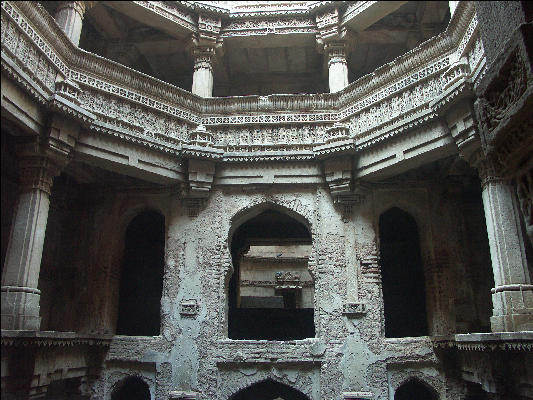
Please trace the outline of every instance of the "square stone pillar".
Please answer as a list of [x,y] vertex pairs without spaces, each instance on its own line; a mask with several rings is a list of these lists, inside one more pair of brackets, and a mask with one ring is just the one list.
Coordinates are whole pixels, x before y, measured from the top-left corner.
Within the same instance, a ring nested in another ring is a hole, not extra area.
[[496,175],[488,162],[479,168],[482,179],[482,194],[491,256],[495,286],[492,290],[493,312],[491,319],[491,326],[493,332],[533,330],[533,287],[529,274],[521,230],[517,204],[513,187],[510,183]]
[[59,170],[47,157],[37,156],[22,159],[20,167],[22,190],[17,204],[15,208],[2,276],[1,297],[1,329],[10,329],[39,330],[40,326],[39,304],[41,291],[37,290],[49,208],[51,186],[53,181],[53,177],[58,174]]

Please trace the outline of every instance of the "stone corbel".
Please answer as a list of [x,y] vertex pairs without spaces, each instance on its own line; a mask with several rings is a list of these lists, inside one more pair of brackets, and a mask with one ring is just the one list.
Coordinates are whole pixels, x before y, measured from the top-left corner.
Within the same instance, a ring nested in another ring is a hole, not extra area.
[[465,99],[454,106],[446,115],[446,121],[450,130],[451,135],[458,147],[460,155],[468,162],[473,164],[476,155],[481,147],[480,137],[477,128],[477,124],[473,107],[473,102],[469,99]]
[[324,160],[324,169],[325,179],[329,187],[331,195],[335,202],[341,196],[350,194],[352,189],[353,177],[353,164],[351,156],[341,156],[339,157],[331,158]]
[[55,81],[56,87],[56,91],[50,99],[48,105],[51,110],[56,112],[59,114],[67,115],[84,125],[89,125],[89,123],[95,119],[94,115],[80,106],[79,96],[83,91],[77,83],[63,76],[58,74]]
[[364,202],[366,197],[366,187],[360,183],[353,182],[353,164],[351,156],[343,156],[324,160],[324,165],[325,179],[328,184],[334,204],[340,208],[343,221],[348,222],[351,217],[353,211],[353,207]]
[[204,205],[208,197],[214,177],[216,160],[222,158],[223,150],[214,145],[213,137],[203,125],[199,125],[190,135],[190,139],[187,144],[183,144],[182,155],[188,159],[188,187],[184,197],[185,204],[188,209],[189,216],[197,216],[199,211]]
[[316,21],[317,27],[319,31],[319,37],[322,42],[325,43],[331,40],[339,39],[340,21],[340,16],[339,12],[337,8],[333,8],[321,13],[316,15]]

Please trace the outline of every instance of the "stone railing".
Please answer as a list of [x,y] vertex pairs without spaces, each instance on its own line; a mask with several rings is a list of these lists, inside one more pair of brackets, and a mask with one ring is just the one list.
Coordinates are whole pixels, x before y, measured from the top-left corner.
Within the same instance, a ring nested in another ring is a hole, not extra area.
[[[336,93],[328,94],[251,96],[220,98],[201,98],[186,91],[75,47],[45,10],[34,2],[2,2],[2,69],[40,103],[45,105],[62,97],[61,87],[70,87],[69,97],[75,102],[63,102],[61,109],[83,120],[91,130],[112,135],[166,152],[179,153],[182,145],[190,141],[190,133],[201,123],[212,133],[214,145],[224,151],[223,159],[230,160],[281,158],[290,153],[306,159],[315,157],[313,148],[326,143],[328,139],[327,129],[340,121],[349,128],[349,137],[356,151],[436,117],[430,103],[442,94],[447,83],[454,75],[446,72],[462,59],[470,70],[465,79],[478,80],[484,70],[484,55],[478,33],[473,3],[460,2],[446,31]],[[57,83],[65,81],[73,83],[59,87]]]

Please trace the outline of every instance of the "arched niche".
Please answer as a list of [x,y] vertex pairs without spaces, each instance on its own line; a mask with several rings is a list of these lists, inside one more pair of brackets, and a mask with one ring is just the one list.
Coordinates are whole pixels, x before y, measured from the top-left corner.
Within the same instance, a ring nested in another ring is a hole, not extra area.
[[266,380],[255,383],[239,391],[235,395],[231,396],[229,400],[306,400],[311,400],[306,395],[295,389],[289,386],[267,378]]
[[111,395],[111,400],[151,400],[151,396],[150,389],[147,383],[143,381],[140,377],[135,376],[131,376],[117,383]]
[[309,226],[304,218],[282,207],[266,203],[251,208],[237,214],[233,219],[228,238],[233,266],[233,271],[228,284],[228,335],[229,339],[270,340],[297,340],[315,336],[314,317],[314,281],[308,269],[308,261],[312,245],[312,240]]
[[146,209],[133,218],[126,229],[124,251],[120,281],[118,314],[116,334],[135,336],[154,336],[160,334],[160,306],[164,269],[165,229],[165,219],[159,212]]
[[425,282],[421,257],[419,232],[415,219],[408,213],[397,207],[393,207],[381,214],[379,220],[380,255],[385,321],[385,336],[391,338],[429,335],[426,308]]
[[399,386],[394,395],[394,400],[438,400],[439,397],[435,390],[428,385],[421,381],[417,379],[411,379]]

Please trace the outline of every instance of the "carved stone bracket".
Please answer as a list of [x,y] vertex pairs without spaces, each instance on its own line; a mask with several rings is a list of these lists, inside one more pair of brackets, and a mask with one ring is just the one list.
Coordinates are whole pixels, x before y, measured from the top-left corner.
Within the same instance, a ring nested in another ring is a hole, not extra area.
[[357,302],[357,303],[353,302],[355,303],[345,303],[343,306],[343,315],[348,316],[346,317],[353,318],[360,317],[366,314],[366,304]]
[[316,21],[317,27],[320,33],[318,39],[323,43],[332,40],[338,39],[340,34],[340,16],[339,12],[337,8],[333,8],[326,11],[322,13],[317,14]]
[[215,160],[220,159],[224,150],[215,147],[212,135],[206,129],[203,125],[199,125],[190,135],[190,139],[187,144],[183,145],[182,154],[185,158],[188,158],[188,187],[184,197],[185,204],[189,211],[189,216],[197,216],[200,208],[203,206],[209,195],[215,172]]
[[73,103],[78,106],[80,105],[79,96],[82,92],[82,91],[79,85],[73,81],[69,79],[64,79],[60,78],[56,80],[56,93],[67,99]]
[[180,306],[180,315],[187,317],[195,317],[199,312],[199,306],[196,299],[187,299],[189,300],[185,300],[181,301]]
[[324,160],[324,167],[325,179],[329,187],[331,195],[334,199],[339,196],[350,194],[352,187],[352,175],[353,177],[352,159],[349,155],[341,157]]

